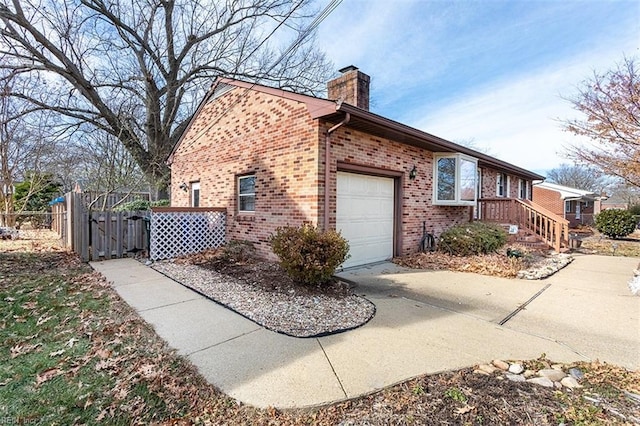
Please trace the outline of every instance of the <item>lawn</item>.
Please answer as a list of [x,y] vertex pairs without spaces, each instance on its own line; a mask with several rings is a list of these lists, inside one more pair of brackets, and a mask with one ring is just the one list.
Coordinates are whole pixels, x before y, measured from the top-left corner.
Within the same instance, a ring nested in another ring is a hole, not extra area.
[[0,407],[0,424],[228,424],[263,424],[286,425],[309,424],[557,424],[563,421],[571,423],[624,423],[620,415],[640,417],[637,405],[622,391],[639,392],[640,375],[609,365],[597,363],[580,365],[586,375],[583,390],[572,392],[554,390],[473,373],[473,368],[417,378],[364,397],[314,409],[296,410],[257,409],[240,403],[218,391],[201,377],[190,363],[170,349],[136,313],[124,303],[101,276],[55,245],[35,238],[29,241],[0,242]]
[[583,239],[581,251],[594,254],[617,256],[640,257],[640,231],[637,230],[632,234],[624,238],[616,239],[609,238],[597,232],[593,235]]

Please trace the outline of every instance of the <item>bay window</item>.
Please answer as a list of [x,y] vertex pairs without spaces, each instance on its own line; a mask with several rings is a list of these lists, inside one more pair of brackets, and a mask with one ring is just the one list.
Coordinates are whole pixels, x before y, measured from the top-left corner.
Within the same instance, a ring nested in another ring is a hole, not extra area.
[[461,154],[438,153],[434,155],[434,191],[433,202],[437,205],[475,205],[477,197],[477,159]]

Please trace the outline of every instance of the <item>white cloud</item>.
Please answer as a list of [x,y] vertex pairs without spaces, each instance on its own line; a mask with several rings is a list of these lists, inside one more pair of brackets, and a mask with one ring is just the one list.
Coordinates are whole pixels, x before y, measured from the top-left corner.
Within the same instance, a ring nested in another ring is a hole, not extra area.
[[430,106],[418,112],[417,116],[423,116],[408,123],[415,127],[453,141],[472,140],[477,147],[486,149],[499,158],[531,170],[548,170],[570,161],[563,157],[564,147],[570,144],[580,144],[582,140],[562,130],[559,120],[580,116],[562,96],[569,96],[575,93],[576,85],[590,76],[594,69],[602,71],[609,69],[622,58],[622,53],[609,50],[592,51],[585,55],[573,58],[561,63],[552,64],[542,70],[533,70],[525,75],[511,76],[485,87],[473,89],[462,98],[436,108]]

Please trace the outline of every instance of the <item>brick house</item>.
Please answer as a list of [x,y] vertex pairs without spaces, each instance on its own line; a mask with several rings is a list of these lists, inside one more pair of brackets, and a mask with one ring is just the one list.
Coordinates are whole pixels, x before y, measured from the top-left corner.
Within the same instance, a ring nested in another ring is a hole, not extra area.
[[600,212],[601,208],[601,200],[607,197],[602,197],[598,194],[588,191],[546,182],[533,184],[533,202],[568,220],[570,227],[576,227],[580,225],[593,225],[594,215]]
[[369,77],[354,67],[346,67],[340,76],[328,83],[328,100],[230,79],[218,79],[201,103],[190,124],[168,160],[171,166],[171,204],[176,207],[199,206],[224,207],[227,211],[227,239],[251,240],[262,255],[273,257],[268,242],[270,236],[279,226],[294,226],[310,223],[325,229],[338,229],[349,242],[351,256],[344,267],[370,263],[417,251],[423,234],[423,222],[427,231],[437,235],[452,225],[469,221],[474,217],[479,197],[495,197],[531,199],[531,183],[544,177],[511,164],[369,112]]

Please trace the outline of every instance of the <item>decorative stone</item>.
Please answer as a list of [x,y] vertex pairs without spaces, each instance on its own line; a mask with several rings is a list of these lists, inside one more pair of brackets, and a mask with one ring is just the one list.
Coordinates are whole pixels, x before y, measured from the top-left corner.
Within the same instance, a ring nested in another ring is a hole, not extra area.
[[524,377],[528,379],[529,378],[535,377],[537,375],[536,371],[532,370],[525,370],[523,374]]
[[518,375],[524,372],[524,368],[521,364],[517,363],[516,363],[509,365],[508,371],[511,373]]
[[562,386],[572,389],[582,388],[582,387],[575,378],[571,377],[572,376],[568,376],[564,378],[560,382]]
[[478,367],[478,369],[485,372],[490,375],[491,374],[493,374],[497,369],[497,368],[491,365],[483,364]]
[[561,364],[554,364],[550,367],[553,369],[563,371],[563,365]]
[[535,377],[537,378],[533,378],[526,380],[527,382],[545,387],[552,388],[554,387],[554,383],[549,378],[543,377]]
[[563,386],[562,385],[560,382],[553,382],[554,388],[559,390],[562,389]]
[[563,371],[554,369],[544,369],[537,372],[540,377],[548,378],[549,380],[558,382],[563,379],[562,378],[566,377],[566,375]]
[[524,376],[518,374],[506,373],[505,375],[508,380],[515,382],[525,382],[526,380],[524,377]]
[[492,365],[504,371],[506,371],[509,369],[509,365],[507,362],[497,359],[496,359],[492,361]]
[[584,374],[583,373],[580,369],[576,368],[573,368],[569,369],[569,375],[578,381],[583,379],[584,378]]
[[485,371],[484,371],[477,369],[473,371],[475,374],[479,374],[489,376],[490,374]]

